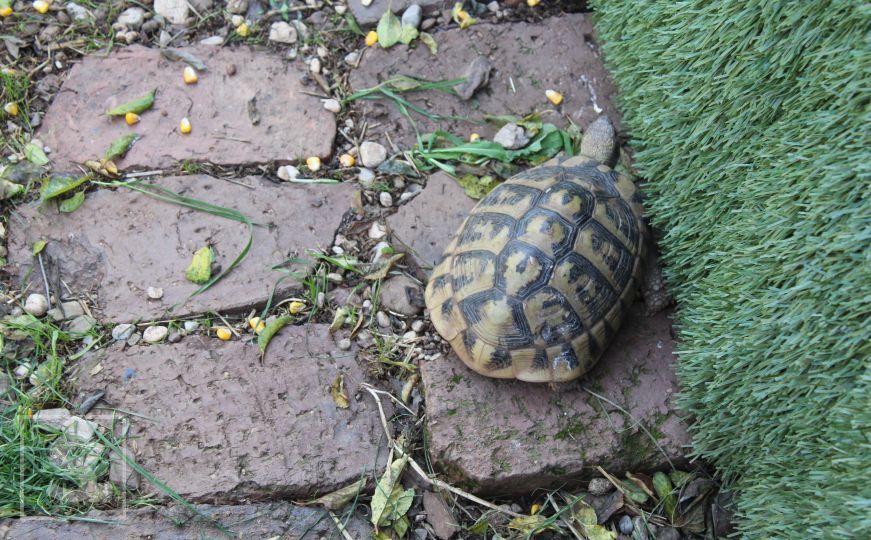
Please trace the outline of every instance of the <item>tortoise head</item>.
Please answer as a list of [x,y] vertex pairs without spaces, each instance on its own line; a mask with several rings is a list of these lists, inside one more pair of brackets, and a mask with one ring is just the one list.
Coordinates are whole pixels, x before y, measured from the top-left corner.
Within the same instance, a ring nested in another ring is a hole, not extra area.
[[616,136],[614,128],[607,116],[601,116],[590,124],[584,133],[582,139],[580,151],[580,155],[584,157],[590,158],[602,164],[609,164],[614,152],[616,144]]

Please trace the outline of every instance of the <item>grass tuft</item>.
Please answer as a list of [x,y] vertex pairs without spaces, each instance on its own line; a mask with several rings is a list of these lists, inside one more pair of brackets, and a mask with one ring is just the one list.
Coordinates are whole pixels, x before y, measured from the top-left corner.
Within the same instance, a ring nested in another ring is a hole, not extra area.
[[871,26],[867,3],[832,0],[811,2],[694,0],[598,1],[597,18],[606,58],[621,91],[622,110],[636,150],[636,166],[649,181],[647,208],[661,234],[668,279],[679,302],[681,404],[695,415],[694,442],[699,454],[714,463],[739,491],[740,529],[747,538],[858,538],[871,536],[871,442],[869,307],[871,216],[868,197],[871,157],[868,72],[871,60],[867,39]]

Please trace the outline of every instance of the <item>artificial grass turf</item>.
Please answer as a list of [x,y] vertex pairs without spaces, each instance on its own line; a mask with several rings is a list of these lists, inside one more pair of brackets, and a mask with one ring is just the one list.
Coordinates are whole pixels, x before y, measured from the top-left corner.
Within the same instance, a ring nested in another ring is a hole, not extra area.
[[695,415],[694,442],[698,453],[712,462],[738,491],[739,526],[746,538],[871,538],[871,429],[869,319],[871,292],[871,145],[869,103],[871,80],[871,6],[858,1],[598,0],[593,3],[605,59],[619,87],[621,106],[640,174],[648,179],[646,208],[653,224],[662,232],[661,246],[669,283],[678,301],[679,363],[683,407]]

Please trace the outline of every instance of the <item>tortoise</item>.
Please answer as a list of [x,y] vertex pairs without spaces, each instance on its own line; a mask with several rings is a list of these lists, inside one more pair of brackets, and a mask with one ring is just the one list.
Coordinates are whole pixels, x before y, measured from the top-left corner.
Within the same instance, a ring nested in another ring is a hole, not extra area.
[[432,273],[424,297],[435,328],[468,367],[485,376],[551,383],[573,380],[583,375],[597,362],[617,330],[640,282],[647,241],[640,197],[631,179],[607,166],[616,146],[615,131],[604,115],[590,125],[582,138],[580,154],[571,158],[559,157],[509,178],[481,199],[462,223]]

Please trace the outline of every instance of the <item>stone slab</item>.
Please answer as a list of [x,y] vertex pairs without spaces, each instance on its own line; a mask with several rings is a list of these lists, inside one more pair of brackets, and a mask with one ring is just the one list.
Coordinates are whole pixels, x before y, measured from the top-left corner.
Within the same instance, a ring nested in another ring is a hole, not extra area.
[[424,14],[431,14],[441,9],[449,9],[453,4],[446,0],[373,0],[369,6],[364,6],[360,0],[349,0],[348,5],[351,11],[358,23],[361,27],[367,27],[376,26],[379,20],[388,8],[400,17],[407,7],[413,4],[420,5]]
[[[271,498],[305,498],[333,491],[356,481],[377,466],[382,471],[387,453],[376,405],[365,391],[357,398],[366,375],[355,358],[355,350],[341,351],[329,333],[326,325],[286,326],[271,342],[262,364],[256,344],[199,336],[187,336],[179,344],[122,348],[118,346],[83,360],[74,383],[77,396],[84,396],[97,389],[107,389],[103,401],[111,407],[143,415],[130,417],[132,427],[128,439],[139,463],[181,495],[195,502],[222,503]],[[350,408],[338,409],[329,388],[339,374],[343,374]],[[88,416],[95,421],[106,422],[99,416]]]
[[[7,540],[29,539],[52,540],[106,540],[151,538],[163,540],[187,540],[193,538],[278,538],[294,540],[305,538],[339,538],[340,534],[325,511],[314,508],[295,506],[286,501],[230,506],[196,505],[197,510],[219,522],[232,532],[229,536],[201,519],[192,518],[192,513],[177,506],[152,508],[131,508],[107,511],[93,510],[84,517],[108,523],[96,523],[77,520],[69,521],[55,518],[33,517],[0,520],[0,539]],[[371,534],[371,527],[366,520],[354,515],[345,526],[353,538],[368,538]]]
[[[115,323],[164,318],[168,309],[184,300],[199,287],[184,277],[196,249],[212,244],[222,268],[228,268],[250,238],[247,225],[157,199],[132,190],[122,188],[89,193],[83,206],[71,214],[59,214],[52,203],[39,207],[21,206],[10,221],[10,262],[18,266],[19,277],[32,279],[37,290],[42,290],[40,272],[32,272],[31,246],[38,240],[48,241],[43,255],[50,274],[58,270],[60,279],[76,292],[92,291],[97,303],[97,315]],[[224,312],[245,309],[264,302],[281,274],[269,268],[291,257],[307,257],[307,250],[328,248],[346,211],[351,207],[352,194],[357,188],[350,184],[326,185],[276,184],[259,177],[245,177],[232,182],[201,175],[155,179],[155,184],[184,195],[240,211],[262,227],[255,227],[252,247],[243,262],[209,290],[176,307],[170,314],[178,317],[215,310]],[[162,287],[165,293],[160,301],[147,298],[147,287]],[[287,292],[295,286],[292,280],[285,280],[277,292]]]
[[460,185],[452,177],[440,172],[429,177],[426,186],[422,192],[387,219],[388,224],[397,248],[409,252],[414,258],[419,267],[427,271],[440,260],[444,249],[477,202],[467,196]]
[[[678,386],[674,367],[676,359],[671,331],[670,312],[662,312],[652,317],[643,316],[643,304],[636,303],[605,354],[591,372],[580,380],[555,387],[487,378],[470,370],[454,355],[423,363],[421,369],[427,406],[427,424],[430,453],[434,466],[453,480],[481,493],[513,495],[528,494],[534,490],[578,485],[593,474],[597,465],[613,473],[650,471],[669,467],[667,457],[676,463],[684,463],[690,441],[686,425],[674,403]],[[628,410],[629,416],[589,393],[586,388]],[[651,432],[662,452],[639,427],[638,422]]]
[[[168,61],[158,49],[130,45],[107,56],[90,55],[74,66],[46,114],[38,135],[53,151],[51,157],[57,170],[78,170],[72,165],[103,156],[112,141],[131,132],[142,134],[141,138],[117,165],[122,168],[166,168],[186,160],[228,165],[253,164],[272,162],[286,163],[310,156],[326,158],[330,155],[335,133],[335,117],[323,108],[318,98],[301,93],[305,88],[301,82],[305,67],[299,62],[291,63],[265,50],[247,47],[228,48],[201,46],[185,49],[206,63],[209,70],[200,73],[198,84],[186,85],[181,77],[185,63]],[[141,114],[141,121],[131,128],[122,119],[105,116],[107,110],[143,95],[156,87],[158,92],[153,108]],[[190,119],[194,131],[183,136],[177,127],[184,116]],[[252,99],[259,121],[254,125],[249,109]],[[235,75],[227,75],[227,67],[235,65]]]
[[[568,14],[536,23],[476,24],[464,30],[452,29],[435,32],[434,37],[440,49],[435,57],[422,45],[413,50],[400,44],[389,49],[373,48],[366,51],[359,69],[353,71],[349,80],[354,90],[371,87],[398,75],[414,75],[430,80],[448,80],[462,77],[467,66],[479,55],[487,56],[493,66],[488,86],[479,90],[469,102],[436,90],[404,95],[413,103],[438,114],[478,120],[485,114],[525,116],[536,111],[543,112],[541,119],[566,128],[567,122],[562,115],[567,115],[583,129],[601,114],[607,114],[616,128],[620,126],[620,116],[614,104],[616,89],[604,67],[594,40],[594,30],[590,18],[584,14]],[[363,101],[359,105],[370,122],[370,133],[379,134],[387,133],[400,148],[410,148],[415,142],[414,131],[406,118],[388,101]],[[475,132],[491,140],[497,129],[488,124],[481,125],[466,121],[444,121],[441,127],[463,139]],[[557,90],[564,95],[564,103],[555,109],[544,96],[547,89]],[[412,113],[422,134],[432,132],[437,126],[419,115]]]

